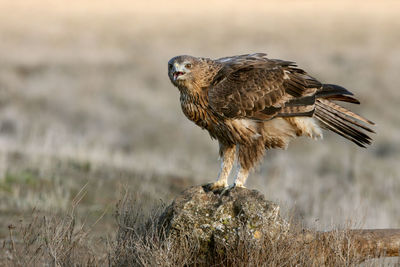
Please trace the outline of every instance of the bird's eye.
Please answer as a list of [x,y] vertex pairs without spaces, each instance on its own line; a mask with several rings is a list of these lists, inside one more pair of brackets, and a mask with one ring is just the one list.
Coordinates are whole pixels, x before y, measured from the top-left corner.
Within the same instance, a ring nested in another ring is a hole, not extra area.
[[184,66],[189,69],[192,68],[192,64],[188,63]]
[[168,64],[168,69],[172,69],[172,64]]

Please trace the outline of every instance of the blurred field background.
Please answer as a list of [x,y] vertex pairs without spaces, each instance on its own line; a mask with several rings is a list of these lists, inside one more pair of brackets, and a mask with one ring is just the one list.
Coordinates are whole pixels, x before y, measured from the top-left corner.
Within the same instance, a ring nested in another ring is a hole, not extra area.
[[269,151],[262,165],[250,176],[247,186],[262,191],[268,198],[281,204],[283,211],[292,210],[306,225],[327,230],[350,220],[366,228],[400,228],[400,222],[400,74],[400,1],[214,1],[88,1],[1,1],[0,8],[0,240],[7,239],[7,226],[29,218],[33,208],[41,214],[64,214],[74,197],[85,184],[85,195],[78,207],[80,218],[89,225],[105,213],[90,235],[93,239],[113,237],[115,231],[114,206],[127,188],[136,193],[146,204],[162,200],[168,204],[184,187],[216,180],[219,164],[217,157],[218,145],[207,134],[185,118],[180,109],[178,92],[168,81],[166,62],[175,55],[186,54],[198,56],[217,57],[256,52],[267,52],[269,56],[293,61],[323,82],[340,84],[352,91],[363,104],[355,109],[377,124],[374,145],[364,150],[333,134],[326,133],[323,142],[301,139],[293,142],[287,151]]

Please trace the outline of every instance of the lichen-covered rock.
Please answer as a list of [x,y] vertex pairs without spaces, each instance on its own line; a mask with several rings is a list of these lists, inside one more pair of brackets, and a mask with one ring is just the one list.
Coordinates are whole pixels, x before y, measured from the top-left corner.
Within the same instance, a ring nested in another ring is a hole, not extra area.
[[192,187],[188,189],[175,199],[173,203],[165,210],[160,219],[160,224],[164,230],[166,236],[179,238],[184,236],[198,240],[201,247],[200,250],[205,252],[215,250],[215,247],[231,247],[238,243],[242,238],[253,240],[256,243],[266,238],[273,238],[278,234],[280,235],[288,230],[288,224],[279,216],[279,208],[275,203],[265,200],[264,196],[257,191],[244,188],[234,188],[222,193],[208,190],[208,185]]

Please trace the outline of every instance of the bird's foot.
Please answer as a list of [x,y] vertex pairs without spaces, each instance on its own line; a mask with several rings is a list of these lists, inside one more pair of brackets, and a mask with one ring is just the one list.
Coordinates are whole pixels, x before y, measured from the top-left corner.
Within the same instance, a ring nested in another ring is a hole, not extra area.
[[217,182],[207,184],[206,186],[205,184],[205,189],[207,189],[209,191],[214,191],[212,192],[221,191],[228,186],[227,182],[226,181],[222,181],[218,180]]
[[225,195],[226,194],[231,190],[234,188],[245,188],[245,186],[243,184],[239,183],[235,183],[226,187],[222,190],[221,195]]

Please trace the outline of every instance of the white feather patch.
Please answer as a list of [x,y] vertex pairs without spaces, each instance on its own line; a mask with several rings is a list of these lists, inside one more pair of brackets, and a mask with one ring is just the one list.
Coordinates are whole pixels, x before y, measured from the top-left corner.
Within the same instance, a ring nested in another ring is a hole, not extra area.
[[290,79],[289,75],[288,75],[290,72],[286,70],[284,70],[284,74],[283,79]]
[[304,134],[301,134],[310,137],[314,139],[322,139],[323,135],[321,128],[319,127],[314,118],[308,117],[294,117],[292,119],[295,124],[296,127]]
[[257,130],[257,126],[255,121],[248,119],[236,119],[235,121],[234,119],[234,124],[238,127],[242,128],[242,129],[252,133],[252,138],[255,139],[256,139],[262,136],[261,135]]

